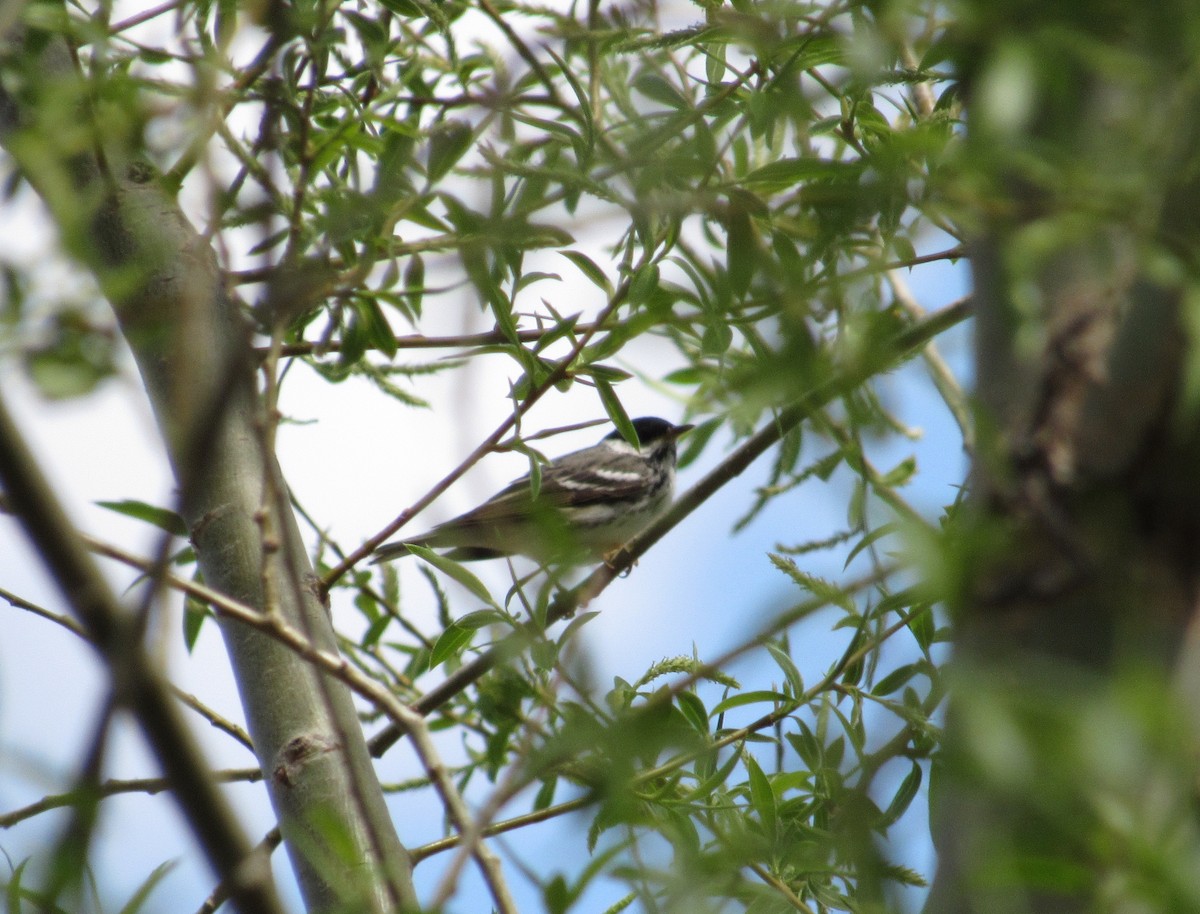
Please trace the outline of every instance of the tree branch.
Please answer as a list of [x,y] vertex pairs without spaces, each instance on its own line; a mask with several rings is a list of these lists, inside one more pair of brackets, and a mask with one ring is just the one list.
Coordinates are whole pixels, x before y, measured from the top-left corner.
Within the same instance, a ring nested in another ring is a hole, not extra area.
[[[930,340],[969,317],[971,299],[965,298],[929,315],[881,347],[875,358],[847,368],[791,406],[781,410],[773,421],[748,439],[732,454],[675,502],[667,512],[582,582],[553,604],[547,616],[547,624],[567,618],[600,593],[617,577],[632,566],[644,553],[723,486],[738,475],[810,414],[875,373],[886,370],[910,357]],[[516,634],[467,663],[412,705],[422,714],[428,714],[491,670],[498,662],[520,650],[528,636]],[[377,757],[386,752],[404,733],[394,725],[381,730],[370,741],[371,753]]]
[[[73,805],[81,801],[129,793],[157,794],[165,790],[174,790],[175,786],[168,778],[109,779],[98,784],[84,792],[77,790],[45,796],[33,803],[0,815],[0,828],[9,828],[27,819],[51,810]],[[262,779],[262,771],[256,767],[211,772],[211,778],[216,783],[252,783]]]
[[[171,691],[181,702],[206,719],[213,727],[226,733],[252,752],[254,746],[245,730],[202,702],[195,696],[170,683]],[[0,587],[0,597],[11,605],[53,622],[85,641],[89,641],[88,633],[81,625],[69,617],[51,611],[24,599]],[[147,561],[144,566],[148,569],[154,569],[159,567],[157,563]],[[85,536],[84,541],[91,548],[90,543]]]
[[0,400],[0,475],[12,506],[93,645],[106,663],[117,700],[131,710],[172,788],[172,793],[215,872],[232,887],[230,893],[243,913],[281,914],[282,910],[275,892],[266,858],[254,855],[247,839],[214,782],[170,694],[168,684],[143,651],[129,616],[116,600],[45,480],[12,422],[5,405]]
[[[0,139],[53,212],[69,250],[96,274],[136,359],[170,455],[199,567],[213,589],[265,607],[261,574],[263,545],[256,519],[268,492],[267,473],[277,493],[286,491],[274,455],[264,451],[247,326],[224,285],[211,244],[197,233],[136,149],[120,147],[119,137],[105,136],[77,99],[86,97],[63,37],[39,32],[36,41],[10,34],[0,72]],[[274,774],[266,781],[304,897],[311,909],[322,911],[352,905],[369,912],[417,906],[408,862],[380,790],[349,691],[301,657],[250,627],[224,619],[221,625],[261,768]],[[283,552],[272,568],[277,605],[267,607],[325,651],[337,650],[330,619],[311,585],[313,574],[292,512],[280,509],[275,516]],[[69,116],[77,133],[80,123],[92,125],[95,148],[90,152],[59,142],[53,118]],[[254,73],[265,72],[277,43],[273,35],[255,62]],[[317,808],[338,816],[325,827],[313,813]]]

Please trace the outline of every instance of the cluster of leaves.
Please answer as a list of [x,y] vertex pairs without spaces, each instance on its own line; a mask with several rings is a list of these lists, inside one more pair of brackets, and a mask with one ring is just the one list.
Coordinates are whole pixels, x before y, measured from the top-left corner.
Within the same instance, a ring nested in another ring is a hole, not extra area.
[[[604,693],[593,688],[575,650],[579,634],[595,614],[583,613],[557,635],[542,630],[550,587],[518,615],[495,603],[480,581],[441,562],[490,607],[453,621],[445,612],[442,633],[390,638],[384,634],[400,621],[369,600],[359,602],[378,619],[361,645],[346,648],[365,669],[385,669],[384,657],[400,654],[410,659],[392,684],[401,689],[432,666],[456,671],[482,632],[494,643],[520,642],[527,649],[433,712],[431,727],[462,730],[467,755],[455,771],[463,790],[482,777],[481,792],[531,796],[531,810],[499,828],[523,827],[528,821],[591,809],[587,843],[594,862],[574,873],[568,865],[542,876],[547,910],[566,911],[602,876],[628,884],[622,907],[639,898],[646,909],[720,910],[724,900],[753,911],[859,909],[868,902],[883,903],[890,885],[923,885],[922,876],[888,860],[879,843],[916,798],[941,733],[933,720],[944,695],[935,645],[946,638],[929,603],[910,593],[865,587],[857,594],[805,575],[789,558],[775,557],[806,597],[742,649],[762,652],[775,670],[768,688],[746,688],[717,666],[687,656],[664,659],[631,683],[620,678]],[[847,630],[843,649],[818,681],[807,684],[793,660],[787,628],[803,618],[808,625]],[[910,662],[880,668],[883,646],[898,638]],[[398,599],[391,574],[383,598]]]
[[[689,657],[667,662],[598,696],[579,677],[570,648],[588,615],[553,636],[544,627],[553,589],[498,600],[464,568],[437,563],[487,606],[463,617],[430,573],[439,629],[424,632],[408,618],[394,577],[354,571],[337,583],[363,615],[363,632],[342,645],[358,667],[414,701],[426,673],[458,670],[481,641],[520,637],[528,649],[434,711],[432,728],[462,731],[468,759],[457,769],[461,787],[483,778],[516,789],[537,784],[534,812],[592,804],[592,867],[546,878],[546,908],[565,911],[599,875],[621,878],[648,909],[715,910],[727,899],[750,911],[851,909],[884,897],[888,882],[919,883],[919,876],[885,862],[877,842],[915,799],[938,734],[930,720],[941,700],[933,609],[907,591],[892,593],[874,547],[896,528],[871,523],[867,504],[878,496],[896,509],[912,463],[879,474],[862,453],[866,434],[898,428],[870,384],[885,344],[916,319],[888,302],[887,270],[914,263],[923,230],[952,228],[931,203],[954,138],[953,93],[922,107],[906,91],[945,78],[915,63],[940,34],[930,15],[907,18],[883,3],[704,3],[701,22],[666,28],[672,10],[649,4],[556,11],[534,4],[384,0],[380,4],[296,4],[249,13],[226,4],[179,4],[174,47],[151,49],[117,31],[90,31],[85,61],[127,123],[146,124],[159,103],[192,110],[202,124],[221,111],[215,140],[202,130],[185,151],[151,149],[171,182],[221,175],[209,214],[258,329],[332,381],[358,374],[392,397],[419,406],[412,378],[459,364],[396,365],[406,332],[425,333],[432,313],[467,289],[496,328],[492,339],[469,354],[499,353],[517,366],[510,393],[518,409],[549,389],[588,385],[617,425],[627,425],[618,384],[636,374],[672,385],[700,422],[683,459],[692,460],[720,428],[744,436],[835,375],[862,378],[812,417],[813,449],[799,426],[786,433],[754,512],[807,480],[847,468],[858,481],[847,532],[795,552],[848,542],[877,562],[872,588],[850,591],[820,582],[780,555],[776,565],[812,597],[747,646],[773,661],[780,684],[745,690],[721,670]],[[839,607],[831,622],[851,634],[840,658],[807,688],[792,658],[787,627],[824,606]],[[571,268],[596,290],[584,314],[530,296],[564,280],[550,265]],[[677,368],[664,376],[628,360],[631,342],[649,336],[671,348]],[[906,663],[881,672],[881,646],[902,631],[910,636]],[[235,36],[261,35],[263,51],[246,66]],[[895,784],[881,786],[880,770],[898,758],[908,766]],[[600,244],[586,227],[609,222],[618,227]],[[877,727],[868,707],[888,715]]]

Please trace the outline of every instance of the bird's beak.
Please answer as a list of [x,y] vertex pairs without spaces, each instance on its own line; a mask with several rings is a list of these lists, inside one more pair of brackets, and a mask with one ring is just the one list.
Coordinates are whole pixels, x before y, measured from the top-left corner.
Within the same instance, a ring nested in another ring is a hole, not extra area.
[[695,426],[691,424],[686,424],[684,425],[679,425],[675,426],[671,429],[670,434],[673,439],[678,439],[688,432],[695,428]]

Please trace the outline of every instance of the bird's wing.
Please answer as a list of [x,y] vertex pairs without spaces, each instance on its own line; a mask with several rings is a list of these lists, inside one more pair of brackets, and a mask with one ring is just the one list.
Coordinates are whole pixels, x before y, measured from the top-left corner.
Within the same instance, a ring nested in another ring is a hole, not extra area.
[[513,520],[527,519],[535,510],[547,508],[557,509],[592,504],[598,501],[621,500],[632,497],[644,490],[647,482],[647,470],[644,460],[633,454],[606,454],[603,469],[596,468],[594,456],[582,451],[566,455],[543,468],[540,488],[536,502],[531,496],[530,478],[528,474],[514,481],[480,506],[439,526],[436,530],[451,526],[459,528],[469,525],[494,525]]
[[546,498],[556,506],[586,505],[600,501],[620,501],[642,493],[650,480],[650,470],[644,458],[633,453],[610,452],[604,455],[603,463],[599,465],[594,458],[581,451],[566,456],[547,467],[543,474],[540,498]]

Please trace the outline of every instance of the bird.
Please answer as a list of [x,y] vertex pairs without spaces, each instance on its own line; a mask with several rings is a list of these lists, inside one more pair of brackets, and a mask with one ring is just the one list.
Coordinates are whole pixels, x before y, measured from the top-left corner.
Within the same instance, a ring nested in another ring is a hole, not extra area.
[[627,441],[619,430],[611,432],[597,444],[559,457],[540,469],[540,486],[535,497],[530,473],[524,475],[475,508],[420,535],[380,545],[371,564],[389,561],[409,554],[408,545],[449,550],[444,556],[456,561],[473,561],[519,555],[531,558],[543,566],[584,564],[611,554],[663,513],[672,500],[677,459],[676,441],[694,426],[676,425],[659,417],[642,417],[631,421],[639,445]]

